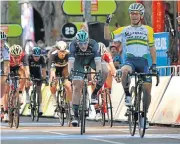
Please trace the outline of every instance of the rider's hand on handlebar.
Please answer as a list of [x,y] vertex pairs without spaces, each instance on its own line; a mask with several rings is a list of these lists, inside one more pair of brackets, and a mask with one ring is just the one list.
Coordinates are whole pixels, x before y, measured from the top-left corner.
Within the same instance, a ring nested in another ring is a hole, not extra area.
[[150,68],[149,67],[150,72],[155,73],[157,72],[156,64],[152,64]]

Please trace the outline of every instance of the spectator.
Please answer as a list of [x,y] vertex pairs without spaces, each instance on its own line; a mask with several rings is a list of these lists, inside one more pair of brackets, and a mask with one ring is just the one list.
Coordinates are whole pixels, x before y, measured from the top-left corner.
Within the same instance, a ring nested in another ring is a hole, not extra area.
[[119,49],[118,46],[120,47],[117,43],[113,43],[110,47],[110,51],[112,56],[114,65],[116,69],[119,69],[120,67],[120,65],[122,62],[121,56],[122,50]]
[[165,13],[165,30],[166,32],[170,32],[173,37],[174,37],[174,16],[170,11],[170,4],[167,2],[164,3]]

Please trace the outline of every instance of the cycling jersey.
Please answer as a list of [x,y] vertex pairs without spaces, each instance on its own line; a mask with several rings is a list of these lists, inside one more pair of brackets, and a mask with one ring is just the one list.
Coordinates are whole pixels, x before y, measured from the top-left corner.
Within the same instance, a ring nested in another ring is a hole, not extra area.
[[29,55],[28,59],[30,72],[30,75],[34,77],[35,78],[41,78],[41,68],[45,68],[46,66],[45,61],[43,56],[40,56],[39,62],[38,60],[37,62],[35,61],[34,60],[32,55]]
[[102,59],[108,63],[113,62],[113,60],[111,54],[109,52],[105,52],[102,57]]
[[20,66],[24,65],[22,66],[28,66],[29,65],[28,62],[28,56],[29,55],[25,54],[25,52],[22,52],[22,53],[19,57],[18,61],[20,62],[16,63],[13,61],[13,56],[10,55],[10,67]]
[[70,56],[68,57],[86,57],[86,59],[94,57],[101,57],[100,54],[98,44],[95,40],[91,39],[89,41],[87,50],[84,52],[79,48],[76,42],[76,40],[75,40],[71,42],[69,50],[70,50]]
[[0,62],[2,62],[6,60],[9,61],[10,59],[9,49],[6,47],[2,47],[4,48],[0,48]]
[[113,62],[119,62],[120,65],[122,63],[121,56],[119,55],[115,55],[117,56],[113,57]]
[[60,67],[65,67],[68,63],[68,54],[69,56],[68,52],[63,59],[60,59],[58,56],[58,52],[56,51],[57,52],[53,52],[50,57],[50,64],[52,65],[53,64],[57,64],[59,68]]
[[[73,57],[74,59],[75,57],[74,68],[74,69],[79,71],[84,72],[84,66],[88,65],[89,66],[93,69],[96,70],[95,58],[99,58],[101,59],[100,49],[99,48],[98,44],[95,40],[91,39],[89,39],[88,47],[86,51],[84,52],[79,48],[76,42],[76,40],[72,41],[69,47],[70,52],[69,59]],[[76,74],[78,75],[82,77],[83,77],[83,74]]]
[[147,57],[149,53],[149,48],[153,47],[154,45],[154,33],[152,27],[146,25],[142,25],[138,27],[129,26],[125,27],[122,27],[113,32],[112,37],[113,35],[114,41],[118,41],[122,42],[123,46],[123,50],[124,50],[128,58],[129,57],[143,57],[147,59]]

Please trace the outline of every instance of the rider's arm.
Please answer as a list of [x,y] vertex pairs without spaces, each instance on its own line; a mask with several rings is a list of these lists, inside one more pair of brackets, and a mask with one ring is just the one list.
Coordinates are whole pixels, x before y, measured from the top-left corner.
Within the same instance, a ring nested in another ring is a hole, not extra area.
[[25,68],[25,76],[26,78],[30,78],[30,73],[29,66],[29,62],[28,58],[29,60],[28,54],[25,54],[23,60],[22,60],[24,68]]
[[104,39],[108,40],[112,40],[112,36],[110,30],[109,25],[106,25],[105,23],[104,30]]
[[10,71],[10,64],[9,60],[4,60],[4,74],[8,74]]
[[116,71],[116,70],[114,66],[113,60],[111,54],[109,52],[105,52],[107,53],[104,53],[103,58],[108,64],[112,75],[115,75]]
[[96,72],[97,72],[101,71],[102,73],[102,68],[101,63],[102,61],[100,53],[100,50],[97,42],[94,40],[93,42],[93,46],[92,51],[94,54],[94,58],[96,66]]
[[47,55],[48,57],[49,59],[51,54],[51,53],[55,51],[56,49],[57,51],[56,47],[52,47],[49,51]]
[[156,49],[154,43],[154,33],[152,28],[150,26],[149,28],[148,37],[148,41],[150,49],[150,52],[152,60],[152,64],[156,64]]
[[9,47],[6,46],[4,49],[3,54],[2,52],[3,57],[4,67],[4,74],[8,74],[10,71],[10,60]]
[[49,81],[52,82],[52,79],[55,78],[56,75],[55,74],[56,69],[55,64],[55,56],[53,53],[50,57],[50,77]]
[[69,52],[68,65],[68,71],[70,75],[71,70],[74,69],[75,55],[76,46],[75,48],[75,42],[71,42],[69,46]]
[[46,79],[46,65],[45,60],[43,56],[40,57],[42,69],[42,78],[45,79]]

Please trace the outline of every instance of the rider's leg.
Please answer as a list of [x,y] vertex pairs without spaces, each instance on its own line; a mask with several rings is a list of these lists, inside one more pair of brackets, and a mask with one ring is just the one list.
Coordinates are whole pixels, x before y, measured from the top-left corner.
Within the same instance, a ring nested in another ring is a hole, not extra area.
[[50,89],[52,98],[52,102],[55,107],[57,105],[56,101],[57,101],[56,97],[57,85],[58,81],[56,79],[57,69],[55,68],[51,68],[50,71]]
[[56,106],[57,105],[56,100],[56,96],[57,86],[57,82],[58,84],[57,80],[53,79],[55,80],[52,82],[51,81],[50,87],[51,95],[53,99],[52,98],[53,102],[52,100],[54,106]]
[[81,95],[82,95],[82,91],[83,81],[82,80],[73,80],[73,91],[72,100],[74,115],[74,119],[73,117],[72,123],[75,127],[76,126],[78,122],[78,114],[79,116],[78,112],[80,103]]
[[42,115],[43,114],[42,107],[43,107],[42,104],[42,94],[41,89],[42,83],[40,82],[37,83],[36,91],[39,97],[39,114]]
[[[70,102],[72,101],[72,91],[71,82],[67,79],[66,78],[64,83],[65,87],[66,95],[66,100]],[[68,66],[66,66],[63,70],[62,74],[63,74],[64,77],[68,77]]]
[[[26,79],[20,79],[19,84],[19,99],[21,104],[23,104],[23,92],[25,87]],[[20,66],[18,70],[18,72],[19,76],[25,78],[25,70],[23,66]]]
[[131,66],[129,65],[125,65],[121,68],[122,74],[122,78],[121,78],[123,89],[124,87],[125,97],[125,102],[126,106],[130,106],[131,104],[131,95],[129,91],[130,79],[127,79],[127,77],[128,73],[132,73],[133,70]]
[[[91,103],[93,104],[97,104],[98,103],[97,98],[97,94],[99,90],[100,90],[107,78],[109,71],[106,63],[104,62],[101,63],[102,71],[102,80],[97,82],[96,87],[92,93],[91,98]],[[94,67],[92,66],[91,66],[92,68]]]
[[26,104],[29,104],[30,103],[30,99],[29,92],[30,86],[28,85],[25,86],[26,96]]

